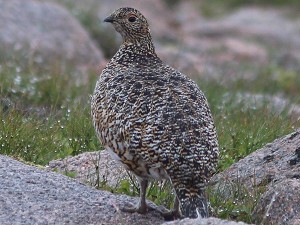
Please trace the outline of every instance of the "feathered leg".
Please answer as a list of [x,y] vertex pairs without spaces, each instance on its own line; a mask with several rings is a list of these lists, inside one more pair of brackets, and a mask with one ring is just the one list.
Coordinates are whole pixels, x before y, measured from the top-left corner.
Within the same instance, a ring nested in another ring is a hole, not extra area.
[[177,196],[175,196],[174,205],[172,210],[165,212],[161,212],[162,216],[166,219],[164,220],[173,220],[181,218],[180,209],[180,204],[178,199]]
[[121,209],[121,210],[125,212],[129,212],[132,213],[137,212],[141,214],[143,214],[147,212],[147,207],[148,209],[146,202],[146,191],[148,184],[148,180],[143,179],[139,178],[140,190],[140,197],[139,201],[136,206],[132,207],[125,207]]

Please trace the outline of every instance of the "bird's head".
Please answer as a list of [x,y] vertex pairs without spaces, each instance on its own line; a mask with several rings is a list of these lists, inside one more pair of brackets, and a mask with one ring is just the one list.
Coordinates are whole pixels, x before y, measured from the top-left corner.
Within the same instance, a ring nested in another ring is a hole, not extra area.
[[133,8],[125,7],[126,8],[121,8],[116,10],[103,21],[112,23],[116,31],[120,33],[122,37],[124,42],[131,43],[135,43],[135,42],[139,43],[147,40],[151,42],[150,30],[146,18],[137,10]]

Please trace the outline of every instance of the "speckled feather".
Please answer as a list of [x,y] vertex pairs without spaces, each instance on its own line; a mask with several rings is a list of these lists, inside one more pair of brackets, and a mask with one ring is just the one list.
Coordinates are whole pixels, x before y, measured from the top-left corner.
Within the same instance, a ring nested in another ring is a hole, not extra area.
[[[170,178],[180,202],[184,213],[185,201],[192,201],[191,196],[198,196],[203,197],[203,190],[208,179],[215,170],[218,157],[218,144],[216,132],[212,116],[206,98],[195,82],[180,72],[162,62],[156,55],[150,34],[147,21],[137,10],[130,8],[121,8],[111,15],[120,20],[113,25],[122,36],[124,41],[119,50],[106,66],[98,80],[92,97],[92,116],[97,135],[102,144],[111,154],[117,160],[129,170],[139,177],[145,179],[166,179]],[[127,19],[135,15],[137,21],[135,28]],[[189,214],[194,218],[195,212]]]

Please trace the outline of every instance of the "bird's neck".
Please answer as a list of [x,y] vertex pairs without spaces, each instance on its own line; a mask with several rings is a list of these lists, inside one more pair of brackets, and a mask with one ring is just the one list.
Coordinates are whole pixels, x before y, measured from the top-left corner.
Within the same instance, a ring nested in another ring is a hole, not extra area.
[[155,49],[150,33],[149,32],[146,36],[136,37],[133,38],[133,37],[128,36],[123,39],[124,40],[122,45],[121,48],[130,48],[133,52],[133,54],[143,54],[147,53],[148,54],[152,54],[156,56]]
[[118,51],[111,60],[109,64],[119,64],[123,66],[141,66],[152,65],[156,63],[161,63],[161,61],[157,55],[156,55],[153,43],[150,35],[150,33],[148,37],[143,36],[145,37],[131,39],[128,37],[127,39],[123,39],[123,43]]
[[132,42],[128,43],[124,42],[118,51],[111,60],[109,64],[119,64],[119,65],[132,67],[133,66],[147,66],[159,63],[161,63],[161,61],[154,51],[154,47],[152,43],[151,42],[151,46],[147,45],[131,43]]

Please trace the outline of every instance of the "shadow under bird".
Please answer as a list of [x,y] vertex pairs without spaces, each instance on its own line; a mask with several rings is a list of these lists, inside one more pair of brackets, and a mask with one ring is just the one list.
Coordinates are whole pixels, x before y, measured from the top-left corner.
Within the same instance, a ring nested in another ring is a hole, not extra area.
[[118,51],[106,66],[99,77],[91,101],[91,110],[93,122],[98,138],[110,155],[128,170],[135,174],[140,184],[140,200],[136,206],[121,209],[128,212],[146,213],[148,209],[145,198],[148,181],[153,180],[169,179],[176,193],[173,211],[161,213],[168,218],[188,217],[192,218],[201,217],[208,217],[208,206],[205,191],[206,184],[211,176],[215,171],[219,153],[217,136],[212,116],[206,98],[195,82],[175,69],[167,65],[156,55],[147,20],[138,10],[131,8],[120,8],[107,17],[104,21],[112,24],[117,32],[121,34],[123,42]]

